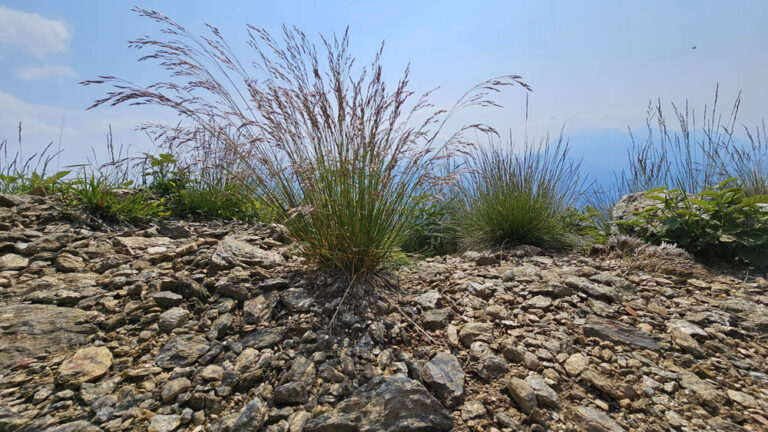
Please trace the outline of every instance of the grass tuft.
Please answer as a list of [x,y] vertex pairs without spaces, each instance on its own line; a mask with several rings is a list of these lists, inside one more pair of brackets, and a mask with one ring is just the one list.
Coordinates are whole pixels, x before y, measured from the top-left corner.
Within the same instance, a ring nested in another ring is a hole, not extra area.
[[[380,49],[367,67],[359,67],[349,52],[348,33],[330,38],[320,37],[320,48],[298,29],[285,27],[280,39],[263,30],[249,25],[249,43],[255,54],[255,61],[248,63],[238,60],[218,29],[209,25],[210,34],[198,36],[158,12],[136,9],[139,14],[164,26],[165,41],[146,37],[131,42],[132,46],[151,51],[142,60],[157,61],[176,81],[140,86],[107,75],[83,84],[113,84],[113,90],[92,105],[155,104],[173,108],[187,123],[187,127],[159,127],[159,135],[195,147],[198,154],[215,154],[229,174],[235,175],[269,213],[286,226],[293,237],[302,243],[309,258],[319,265],[340,270],[351,276],[378,270],[392,257],[425,202],[411,197],[430,196],[447,179],[438,173],[445,160],[471,144],[462,139],[466,132],[494,133],[493,129],[483,124],[464,125],[451,133],[445,123],[457,112],[470,107],[494,107],[492,95],[507,86],[529,87],[516,74],[487,80],[468,90],[451,109],[436,108],[429,103],[429,93],[417,98],[409,88],[409,68],[393,86],[384,80]],[[210,139],[196,139],[196,133],[202,133]]]
[[511,139],[506,146],[494,144],[465,159],[468,171],[457,184],[458,201],[457,222],[459,237],[464,248],[484,248],[525,244],[554,249],[561,249],[576,245],[579,240],[573,235],[574,209],[587,185],[580,169],[580,163],[569,158],[569,146],[561,137],[551,144],[545,141],[537,145],[525,144],[521,152],[516,152]]

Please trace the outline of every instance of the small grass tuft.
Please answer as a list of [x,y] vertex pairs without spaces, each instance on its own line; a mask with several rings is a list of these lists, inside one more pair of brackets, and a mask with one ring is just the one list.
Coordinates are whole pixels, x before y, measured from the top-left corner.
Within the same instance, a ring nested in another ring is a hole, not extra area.
[[465,159],[468,172],[457,184],[458,200],[457,227],[463,248],[484,248],[525,244],[554,249],[560,249],[576,245],[580,241],[572,234],[575,218],[573,210],[585,189],[585,180],[580,169],[580,163],[569,158],[569,146],[561,137],[550,145],[546,140],[538,145],[526,144],[521,153],[516,153],[511,139],[506,147],[494,144]]

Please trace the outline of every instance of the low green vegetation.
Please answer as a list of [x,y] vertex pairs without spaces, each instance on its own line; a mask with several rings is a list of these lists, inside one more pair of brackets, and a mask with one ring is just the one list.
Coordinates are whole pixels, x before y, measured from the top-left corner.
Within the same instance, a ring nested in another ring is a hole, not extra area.
[[122,188],[118,188],[110,182],[106,176],[95,173],[89,173],[67,183],[68,187],[64,191],[64,200],[70,206],[79,208],[99,219],[109,222],[139,223],[162,217],[167,215],[162,198],[155,198],[147,191],[130,189],[131,183],[124,184]]
[[648,192],[647,197],[659,202],[659,206],[650,206],[638,214],[638,219],[630,223],[641,230],[646,240],[655,243],[673,243],[700,257],[722,259],[735,259],[759,267],[768,266],[768,195],[757,195],[747,194],[736,178],[725,180],[713,188],[706,188],[697,195],[691,195],[680,189],[659,188]]

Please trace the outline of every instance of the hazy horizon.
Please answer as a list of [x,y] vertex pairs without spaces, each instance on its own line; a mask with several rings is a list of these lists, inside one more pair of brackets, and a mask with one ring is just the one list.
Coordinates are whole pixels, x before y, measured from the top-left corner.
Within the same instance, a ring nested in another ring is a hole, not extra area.
[[[756,1],[720,2],[478,2],[468,6],[463,2],[434,2],[370,4],[354,2],[228,3],[226,8],[202,1],[144,1],[139,6],[160,11],[194,31],[202,31],[204,22],[218,26],[244,60],[250,55],[245,46],[245,23],[277,32],[282,24],[295,25],[311,35],[339,33],[349,26],[352,53],[366,64],[385,40],[384,61],[387,77],[394,81],[410,62],[413,88],[418,93],[440,86],[434,102],[448,105],[474,84],[490,77],[510,73],[522,75],[534,91],[529,95],[528,122],[525,126],[525,96],[521,89],[512,89],[499,98],[505,109],[467,112],[467,120],[487,122],[506,135],[509,130],[515,138],[556,135],[563,129],[577,157],[583,158],[585,169],[598,179],[608,179],[624,162],[630,127],[644,137],[647,101],[660,98],[665,107],[688,100],[698,110],[712,102],[715,88],[719,82],[721,107],[726,114],[739,91],[743,92],[740,121],[755,126],[763,116],[762,108],[768,103],[768,86],[762,77],[768,62],[764,55],[768,34],[759,30],[768,17],[768,4]],[[161,69],[151,64],[135,62],[141,53],[127,47],[127,41],[145,35],[157,35],[160,28],[130,10],[134,2],[83,1],[72,4],[50,1],[0,1],[0,140],[7,138],[10,150],[15,150],[18,122],[23,122],[24,155],[38,151],[50,142],[62,147],[61,166],[83,162],[93,148],[103,153],[110,124],[116,145],[128,146],[136,153],[151,149],[150,141],[134,127],[142,121],[175,121],[173,115],[153,107],[84,109],[107,90],[103,87],[82,87],[77,82],[109,73],[145,85],[165,78]]]

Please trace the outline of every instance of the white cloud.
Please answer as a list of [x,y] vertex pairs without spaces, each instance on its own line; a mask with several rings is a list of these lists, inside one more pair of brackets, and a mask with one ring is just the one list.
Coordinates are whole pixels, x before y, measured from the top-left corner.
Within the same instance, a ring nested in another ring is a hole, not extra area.
[[21,79],[27,81],[32,81],[53,78],[59,79],[76,76],[76,74],[71,67],[64,65],[43,65],[41,66],[24,66],[16,69],[16,75]]
[[0,44],[24,50],[41,59],[48,54],[64,53],[69,51],[69,42],[72,36],[72,32],[63,21],[46,18],[37,14],[24,12],[0,6]]

